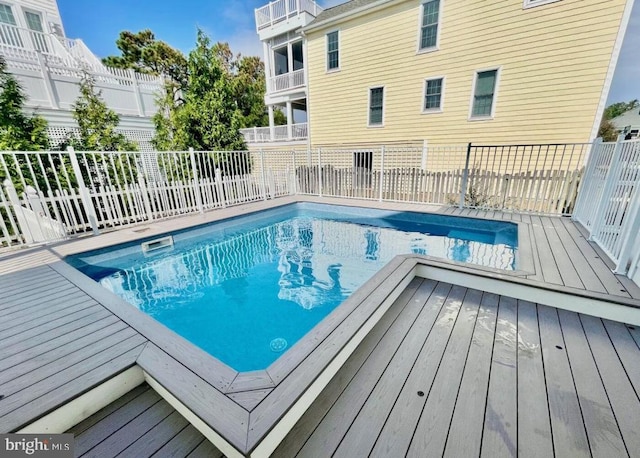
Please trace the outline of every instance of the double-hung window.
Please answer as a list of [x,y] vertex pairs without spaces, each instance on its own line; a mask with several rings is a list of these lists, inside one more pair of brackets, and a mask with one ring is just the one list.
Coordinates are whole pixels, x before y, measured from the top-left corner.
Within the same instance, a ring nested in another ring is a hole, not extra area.
[[368,126],[383,126],[384,93],[384,87],[376,87],[369,90],[369,119]]
[[335,70],[339,69],[339,31],[329,32],[326,36],[327,46],[327,71]]
[[444,83],[444,78],[433,78],[425,80],[425,89],[423,109],[424,112],[436,112],[442,110],[442,102]]
[[498,74],[497,68],[492,70],[480,71],[476,73],[472,103],[471,118],[484,118],[493,116],[495,105],[495,96]]
[[440,9],[440,0],[428,0],[422,4],[422,11],[420,35],[419,51],[432,49],[437,47]]
[[[5,27],[0,27],[0,44],[18,47],[23,47],[21,37],[17,28]],[[0,3],[0,24],[6,24],[10,26],[16,26],[16,20],[10,5]]]

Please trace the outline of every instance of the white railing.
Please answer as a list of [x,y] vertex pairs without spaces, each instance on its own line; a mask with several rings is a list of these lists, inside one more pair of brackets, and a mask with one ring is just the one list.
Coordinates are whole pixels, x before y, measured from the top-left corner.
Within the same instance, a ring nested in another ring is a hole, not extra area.
[[638,237],[640,230],[640,140],[623,141],[621,136],[616,143],[595,143],[592,149],[573,218],[584,226],[590,233],[589,239],[597,243],[616,265],[615,272],[623,274],[636,269],[640,260],[640,241]]
[[[471,145],[414,148],[384,147],[353,149],[327,149],[256,152],[243,151],[231,152],[8,152],[0,153],[0,182],[5,182],[0,196],[0,245],[9,246],[47,238],[60,238],[60,227],[64,228],[64,236],[112,228],[289,194],[306,194],[338,197],[452,205],[464,207],[549,214],[570,214],[574,206],[578,182],[585,172],[582,163],[588,144],[544,145],[477,146]],[[625,189],[615,187],[617,199],[624,198],[634,203],[627,181],[638,180],[638,167],[623,175]],[[637,214],[638,204],[622,204],[616,200],[615,210],[630,215]],[[623,226],[622,233],[632,234],[634,229]],[[624,164],[638,164],[629,155]],[[291,126],[277,126],[284,131],[291,131]]]
[[246,142],[251,143],[257,143],[283,141],[293,141],[304,140],[308,138],[308,123],[299,123],[295,124],[270,127],[257,127],[241,129],[239,130],[244,137]]
[[0,48],[8,47],[15,48],[22,48],[37,51],[46,54],[55,54],[55,48],[53,42],[53,35],[19,27],[10,24],[0,23]]
[[315,17],[320,13],[323,9],[312,0],[277,0],[271,2],[264,6],[255,10],[256,25],[258,30],[271,26],[292,16],[305,12]]
[[305,87],[305,69],[301,69],[291,72],[290,72],[269,78],[267,88],[270,93],[278,92],[296,88]]

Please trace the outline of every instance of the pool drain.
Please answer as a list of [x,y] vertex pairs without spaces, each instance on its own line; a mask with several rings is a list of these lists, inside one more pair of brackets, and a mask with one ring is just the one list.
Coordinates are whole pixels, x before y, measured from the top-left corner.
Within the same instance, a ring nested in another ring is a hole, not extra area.
[[283,338],[275,338],[277,339],[273,339],[270,343],[270,347],[272,351],[277,352],[281,352],[286,348],[288,344],[286,340]]

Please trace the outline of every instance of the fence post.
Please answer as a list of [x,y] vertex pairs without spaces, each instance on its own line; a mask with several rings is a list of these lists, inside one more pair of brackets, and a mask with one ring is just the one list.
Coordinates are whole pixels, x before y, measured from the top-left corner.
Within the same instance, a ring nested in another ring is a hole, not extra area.
[[51,108],[58,109],[59,105],[56,96],[56,94],[53,89],[53,85],[51,77],[44,55],[39,51],[36,52],[38,62],[45,86],[45,87],[50,104]]
[[[23,208],[16,190],[12,182],[8,178],[3,182],[7,193],[7,197],[13,208],[16,215],[16,220],[18,232],[17,236],[24,235],[25,243],[29,244],[34,243],[34,237],[27,223]],[[8,207],[6,212],[9,212]]]
[[422,153],[421,160],[421,169],[426,172],[427,166],[427,162],[428,146],[428,142],[425,138],[423,141]]
[[640,190],[636,187],[635,191],[630,199],[632,207],[631,207],[627,221],[628,223],[621,228],[621,234],[622,242],[619,259],[614,270],[614,273],[619,274],[626,274],[628,265],[631,261],[634,254],[633,247],[640,231]]
[[321,152],[321,148],[318,148],[318,193],[319,197],[323,197],[323,186],[322,173]]
[[97,221],[97,215],[91,198],[85,184],[77,157],[73,147],[69,146],[67,149],[74,174],[77,180],[79,189],[79,193],[94,235],[99,235],[99,231]]
[[459,204],[459,208],[464,208],[465,198],[468,183],[469,166],[470,156],[472,145],[469,141],[467,148],[465,164],[465,169],[464,167],[461,187],[460,200]]
[[145,179],[141,172],[138,176],[138,181],[145,211],[147,215],[148,219],[152,221],[154,219],[153,214],[152,207],[151,209],[149,194]]
[[221,202],[223,208],[226,208],[226,201],[224,193],[224,189],[222,179],[221,173],[219,168],[215,168],[215,183],[218,194],[218,196]]
[[135,99],[138,111],[138,115],[141,117],[145,116],[144,107],[140,91],[139,85],[137,80],[135,71],[133,69],[129,69],[129,75],[131,79],[134,92]]
[[203,213],[204,211],[202,200],[201,189],[197,167],[194,149],[190,146],[189,152],[193,177],[193,181],[194,191],[196,199],[196,204],[200,213]]
[[296,160],[296,154],[295,150],[292,150],[292,163],[293,169],[290,178],[291,183],[289,191],[291,195],[292,194],[297,195],[298,193],[297,179]]
[[384,177],[384,171],[385,153],[385,149],[384,145],[382,146],[381,147],[381,163],[380,168],[379,189],[379,201],[382,202],[383,200]]
[[622,146],[624,138],[624,134],[620,134],[617,139],[611,162],[605,180],[604,188],[593,219],[594,223],[588,239],[589,241],[593,241],[594,235],[599,233],[604,223],[605,212],[608,206],[610,198],[610,195],[615,184],[616,178],[619,174],[620,160]]
[[581,214],[585,205],[589,205],[587,199],[591,193],[584,188],[592,186],[591,180],[595,169],[595,164],[597,160],[596,154],[599,148],[603,148],[603,142],[602,137],[598,137],[591,145],[588,156],[584,173],[580,181],[579,187],[577,191],[577,200],[571,218],[574,221],[581,217]]
[[268,199],[267,194],[267,188],[265,171],[264,162],[264,151],[260,149],[261,167],[261,176],[263,195],[263,200],[267,200]]

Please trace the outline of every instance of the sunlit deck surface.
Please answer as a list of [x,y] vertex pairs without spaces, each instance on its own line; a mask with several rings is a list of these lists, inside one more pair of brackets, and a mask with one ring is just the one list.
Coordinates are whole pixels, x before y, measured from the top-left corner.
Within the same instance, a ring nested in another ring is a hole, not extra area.
[[[274,456],[440,456],[510,455],[563,456],[637,456],[640,445],[640,332],[636,327],[535,303],[535,296],[527,301],[418,277],[412,280],[274,452]],[[41,248],[9,252],[0,256],[0,432],[15,432],[136,364],[232,444],[249,443],[252,432],[223,425],[255,424],[267,430],[283,416],[286,410],[267,411],[269,396],[284,398],[298,381],[289,375],[269,388],[237,373],[226,387],[208,380],[212,368],[198,367],[199,353],[186,344],[164,344],[153,339],[156,334],[164,335],[160,325],[114,297],[60,261],[66,255],[304,199],[284,198],[129,228]],[[320,202],[445,213],[522,222],[521,256],[529,257],[532,270],[518,273],[518,278],[570,292],[588,292],[637,306],[640,290],[626,278],[614,275],[603,256],[568,218],[548,217],[402,204],[313,199]],[[116,443],[113,450],[153,443],[135,456],[150,456],[165,447],[178,447],[174,456],[186,456],[210,446],[185,419],[144,384],[72,429],[80,445],[82,437],[104,438],[85,450]],[[314,353],[298,366],[315,364]],[[140,400],[155,405],[141,410]]]

